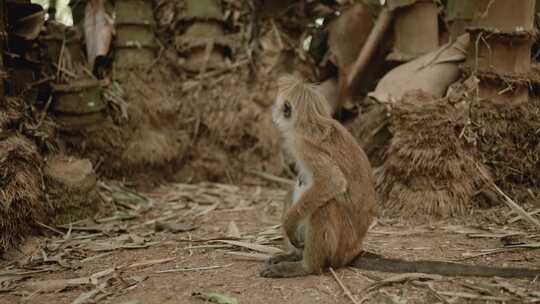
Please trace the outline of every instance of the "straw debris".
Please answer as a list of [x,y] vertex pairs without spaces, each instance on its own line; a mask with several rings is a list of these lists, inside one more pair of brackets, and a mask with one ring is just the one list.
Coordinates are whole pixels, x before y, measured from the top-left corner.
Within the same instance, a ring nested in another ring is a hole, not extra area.
[[0,140],[0,252],[4,251],[15,246],[25,237],[35,230],[34,223],[45,217],[47,208],[43,203],[42,198],[41,169],[42,161],[38,153],[37,148],[32,142],[18,134],[14,134]]
[[536,100],[516,105],[508,104],[494,104],[488,100],[483,100],[472,105],[471,112],[472,126],[477,138],[477,142],[482,161],[492,169],[495,182],[503,189],[513,194],[516,186],[523,186],[527,188],[540,188],[540,103]]

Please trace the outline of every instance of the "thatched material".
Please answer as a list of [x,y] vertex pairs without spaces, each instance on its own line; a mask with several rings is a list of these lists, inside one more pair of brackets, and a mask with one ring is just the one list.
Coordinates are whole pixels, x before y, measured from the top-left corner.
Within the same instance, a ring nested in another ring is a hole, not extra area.
[[24,111],[23,102],[18,98],[8,97],[10,98],[4,98],[0,103],[0,130],[7,129],[10,125],[15,123],[19,121],[23,116]]
[[56,155],[47,160],[47,163],[44,169],[44,173],[47,190],[48,200],[54,208],[54,218],[49,218],[50,221],[59,224],[64,224],[82,219],[95,214],[99,209],[101,201],[97,192],[96,186],[97,178],[90,161],[86,159],[79,159],[62,155]]
[[445,217],[465,214],[471,202],[479,181],[477,170],[473,160],[459,137],[459,133],[463,128],[466,113],[449,104],[446,100],[436,99],[420,91],[416,91],[406,95],[401,102],[397,103],[392,111],[392,130],[394,134],[387,152],[387,157],[382,167],[377,173],[377,186],[382,198],[383,209],[392,214],[405,217],[424,217],[428,216]]
[[16,245],[26,236],[36,229],[34,224],[36,220],[41,220],[45,217],[47,208],[42,202],[42,193],[41,160],[36,147],[31,141],[20,135],[12,135],[0,140],[0,252],[4,251]]
[[188,134],[184,132],[172,131],[168,132],[165,129],[157,130],[147,127],[148,128],[138,130],[133,139],[123,153],[122,159],[132,167],[158,166],[164,163],[170,162],[181,157],[185,154],[189,144],[189,138]]
[[91,159],[94,164],[101,163],[97,170],[99,174],[109,177],[125,176],[150,178],[154,180],[175,178],[182,181],[225,181],[230,182],[253,181],[253,176],[245,174],[247,170],[265,171],[274,174],[279,174],[282,168],[279,153],[278,135],[272,126],[270,109],[275,97],[273,76],[264,79],[251,88],[248,84],[249,76],[247,67],[227,70],[215,78],[198,80],[186,79],[169,82],[177,76],[168,67],[160,66],[146,73],[132,73],[123,87],[126,93],[127,119],[118,123],[108,121],[96,128],[63,134],[69,154]]
[[492,103],[488,100],[482,100],[472,106],[471,111],[471,116],[478,143],[479,151],[484,163],[492,168],[495,181],[506,191],[512,193],[515,186],[524,186],[528,188],[540,188],[540,102],[536,100],[517,105]]

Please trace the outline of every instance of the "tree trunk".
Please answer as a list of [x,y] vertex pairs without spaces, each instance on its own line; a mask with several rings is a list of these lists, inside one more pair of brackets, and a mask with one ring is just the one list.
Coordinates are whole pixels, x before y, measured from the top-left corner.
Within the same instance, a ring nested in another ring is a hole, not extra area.
[[186,61],[183,67],[188,70],[195,72],[204,72],[208,69],[213,69],[222,67],[225,59],[223,48],[227,46],[223,37],[225,33],[223,27],[223,9],[220,0],[186,0],[186,15],[191,24],[184,34],[176,42],[180,52],[186,56]]

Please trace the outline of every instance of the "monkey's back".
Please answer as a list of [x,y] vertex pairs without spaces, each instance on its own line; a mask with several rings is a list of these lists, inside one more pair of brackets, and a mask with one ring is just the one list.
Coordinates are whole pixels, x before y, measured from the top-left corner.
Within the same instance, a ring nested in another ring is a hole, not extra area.
[[347,181],[348,187],[348,192],[345,200],[335,200],[334,204],[327,204],[334,207],[329,207],[329,216],[335,218],[334,225],[341,226],[337,229],[341,232],[339,238],[336,259],[348,263],[361,252],[361,248],[362,242],[376,214],[376,195],[373,175],[371,166],[366,154],[357,142],[355,138],[339,123],[335,121],[334,134],[328,138],[327,144],[324,144],[324,149],[339,167],[343,173]]

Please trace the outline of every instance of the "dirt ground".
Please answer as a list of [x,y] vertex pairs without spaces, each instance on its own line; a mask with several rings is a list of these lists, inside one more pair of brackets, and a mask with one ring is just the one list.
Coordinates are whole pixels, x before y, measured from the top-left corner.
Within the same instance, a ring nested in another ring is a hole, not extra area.
[[[205,303],[204,295],[215,293],[237,299],[239,303],[352,303],[331,273],[318,276],[286,279],[269,279],[258,276],[264,264],[257,259],[281,246],[278,226],[281,201],[285,192],[279,189],[204,183],[195,185],[170,184],[140,195],[109,184],[101,184],[102,197],[116,208],[115,213],[93,220],[62,227],[49,227],[50,235],[30,239],[17,251],[10,253],[5,261],[0,261],[0,303],[180,303]],[[366,250],[387,256],[412,260],[424,259],[461,262],[470,264],[536,268],[540,267],[539,234],[528,229],[528,225],[519,220],[509,223],[514,216],[504,207],[473,212],[470,216],[418,226],[401,220],[380,217],[365,241]],[[336,270],[337,277],[350,291],[358,303],[540,303],[540,282],[536,279],[467,278],[428,276],[422,279],[412,274],[399,275],[346,268]],[[237,240],[228,243],[216,240]],[[89,301],[79,301],[86,295]],[[250,250],[244,246],[256,245]]]

